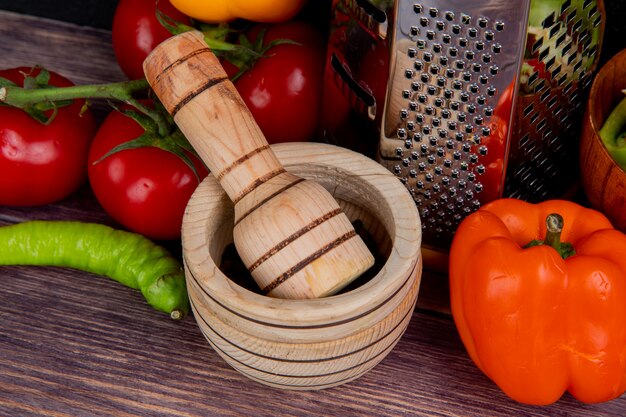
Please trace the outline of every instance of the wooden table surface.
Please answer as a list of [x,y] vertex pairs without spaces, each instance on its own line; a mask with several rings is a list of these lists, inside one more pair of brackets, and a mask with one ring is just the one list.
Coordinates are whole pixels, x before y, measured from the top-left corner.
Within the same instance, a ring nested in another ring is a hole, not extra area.
[[[200,332],[192,315],[181,322],[174,322],[147,306],[140,294],[106,278],[62,268],[26,267],[0,267],[0,416],[210,416],[217,415],[242,416],[505,416],[626,416],[626,396],[604,404],[584,405],[567,394],[558,402],[548,407],[535,407],[518,404],[507,397],[472,364],[463,347],[447,309],[446,277],[424,274],[418,305],[407,331],[391,353],[374,369],[354,382],[328,390],[299,392],[276,390],[253,382],[232,369],[213,351]],[[77,84],[119,81],[125,79],[115,62],[108,32],[0,11],[0,68],[39,64],[65,75]],[[95,201],[88,186],[61,202],[42,207],[28,208],[0,207],[0,226],[30,219],[69,219],[98,222],[116,226]]]

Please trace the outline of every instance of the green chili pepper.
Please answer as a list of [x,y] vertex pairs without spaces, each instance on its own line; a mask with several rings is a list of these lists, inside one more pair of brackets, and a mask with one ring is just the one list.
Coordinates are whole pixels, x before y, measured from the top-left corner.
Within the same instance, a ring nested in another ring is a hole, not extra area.
[[624,138],[626,133],[626,97],[612,110],[599,132],[600,137],[610,154],[616,162],[622,169],[626,170],[626,142]]
[[72,221],[29,221],[0,228],[0,265],[22,265],[67,267],[110,277],[128,287],[140,290],[148,303],[157,310],[169,313],[173,319],[182,319],[189,311],[189,303],[183,270],[179,261],[170,255],[166,249],[139,234],[115,229],[101,224]]

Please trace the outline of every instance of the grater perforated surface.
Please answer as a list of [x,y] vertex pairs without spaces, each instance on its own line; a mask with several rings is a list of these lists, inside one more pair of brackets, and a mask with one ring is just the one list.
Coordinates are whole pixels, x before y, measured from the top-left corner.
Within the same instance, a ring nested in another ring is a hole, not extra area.
[[[578,175],[578,142],[584,106],[600,52],[605,21],[603,0],[531,0],[495,0],[338,0],[333,8],[328,67],[329,97],[324,139],[360,151],[375,158],[395,174],[411,193],[420,211],[426,244],[445,249],[462,219],[484,204],[499,197],[514,197],[534,202],[552,198],[566,198],[573,191]],[[342,110],[333,94],[333,89],[340,89],[347,99]],[[380,65],[383,51],[388,58],[385,65]],[[381,90],[379,80],[387,80]]]
[[511,144],[504,194],[510,197],[515,197],[535,202],[562,194],[577,176],[578,164],[578,139],[585,101],[599,53],[601,32],[603,24],[602,4],[592,0],[578,1],[564,0],[559,11],[550,14],[539,22],[529,25],[527,51],[520,81],[520,92]]
[[528,2],[490,2],[487,8],[480,2],[448,1],[443,9],[437,1],[401,2],[396,7],[396,24],[391,55],[392,67],[379,152],[380,161],[393,171],[407,187],[418,205],[424,226],[425,237],[436,240],[449,238],[463,218],[480,207],[486,193],[493,198],[493,189],[500,191],[504,179],[503,166],[506,152],[505,143],[510,107],[499,124],[494,124],[494,119],[502,112],[500,103],[509,86],[513,86],[519,69],[525,37]]

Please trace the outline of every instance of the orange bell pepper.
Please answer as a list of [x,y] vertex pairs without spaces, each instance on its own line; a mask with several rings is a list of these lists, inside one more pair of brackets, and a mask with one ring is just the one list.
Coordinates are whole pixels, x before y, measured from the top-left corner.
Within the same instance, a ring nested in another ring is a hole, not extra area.
[[[622,395],[626,390],[626,235],[614,229],[601,213],[567,201],[554,200],[532,204],[513,199],[500,199],[486,205],[466,218],[459,226],[451,246],[449,271],[451,307],[455,323],[465,347],[474,363],[512,399],[526,404],[545,405],[555,402],[567,391],[580,401],[588,403],[604,402]],[[563,223],[559,224],[558,217],[547,217],[552,213],[561,214]]]
[[218,23],[231,21],[240,18],[258,22],[274,23],[288,20],[295,16],[302,8],[307,0],[193,0],[169,0],[178,10],[187,15],[198,20],[211,23]]

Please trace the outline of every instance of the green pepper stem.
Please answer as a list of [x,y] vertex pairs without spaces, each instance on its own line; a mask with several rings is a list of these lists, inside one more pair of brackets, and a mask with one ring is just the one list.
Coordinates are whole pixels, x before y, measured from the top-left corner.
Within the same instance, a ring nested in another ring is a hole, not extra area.
[[175,309],[171,311],[170,315],[171,319],[176,320],[180,320],[184,317],[184,313],[182,310],[178,309]]
[[560,240],[564,222],[562,216],[556,213],[553,213],[547,216],[546,221],[547,231],[544,243],[545,244],[559,250],[561,244]]
[[546,218],[546,235],[544,240],[534,240],[528,243],[524,248],[529,248],[535,246],[540,246],[542,245],[549,246],[555,249],[563,259],[565,259],[576,254],[575,250],[572,244],[568,242],[561,242],[561,236],[564,225],[564,219],[559,213],[551,213]]

